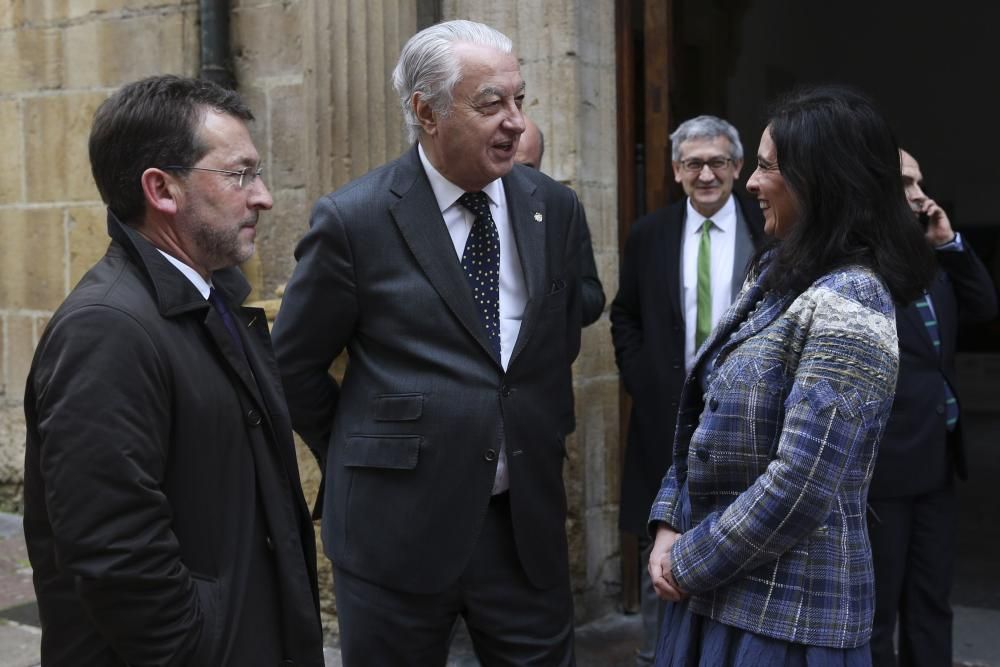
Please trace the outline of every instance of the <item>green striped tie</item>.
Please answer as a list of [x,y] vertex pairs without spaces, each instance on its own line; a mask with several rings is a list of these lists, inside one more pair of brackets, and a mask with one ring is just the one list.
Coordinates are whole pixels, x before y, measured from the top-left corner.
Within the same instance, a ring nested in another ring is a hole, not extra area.
[[712,328],[711,258],[711,245],[710,230],[713,224],[710,219],[706,219],[702,225],[697,264],[697,291],[696,300],[697,308],[695,338],[695,345],[696,349],[700,348],[710,333]]

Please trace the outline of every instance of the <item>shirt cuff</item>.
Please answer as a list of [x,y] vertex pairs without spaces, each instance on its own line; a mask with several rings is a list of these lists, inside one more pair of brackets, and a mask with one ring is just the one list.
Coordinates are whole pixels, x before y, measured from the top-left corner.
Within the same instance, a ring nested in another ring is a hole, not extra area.
[[964,251],[964,245],[959,232],[955,232],[954,238],[950,241],[934,247],[938,251],[955,252],[960,252]]

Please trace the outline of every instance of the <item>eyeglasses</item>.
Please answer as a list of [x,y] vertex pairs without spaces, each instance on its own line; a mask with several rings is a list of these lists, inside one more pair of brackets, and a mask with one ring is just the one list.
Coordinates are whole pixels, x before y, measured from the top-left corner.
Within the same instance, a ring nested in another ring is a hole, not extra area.
[[686,171],[694,173],[700,173],[706,165],[714,172],[720,171],[733,161],[732,158],[716,157],[708,160],[707,161],[695,158],[680,161],[680,163]]
[[262,176],[263,171],[263,167],[259,166],[255,168],[247,167],[237,171],[221,169],[174,165],[161,168],[167,170],[198,170],[225,174],[239,177],[239,189],[252,186],[256,179]]

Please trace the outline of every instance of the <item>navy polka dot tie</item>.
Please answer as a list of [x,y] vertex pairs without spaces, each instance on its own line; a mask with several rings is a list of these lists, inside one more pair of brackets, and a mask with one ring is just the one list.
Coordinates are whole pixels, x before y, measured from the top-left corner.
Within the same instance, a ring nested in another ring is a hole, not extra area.
[[500,253],[499,236],[489,206],[487,195],[482,192],[470,192],[462,195],[457,202],[475,215],[475,220],[469,235],[462,257],[462,265],[494,353],[498,361],[500,360],[499,291],[499,271]]

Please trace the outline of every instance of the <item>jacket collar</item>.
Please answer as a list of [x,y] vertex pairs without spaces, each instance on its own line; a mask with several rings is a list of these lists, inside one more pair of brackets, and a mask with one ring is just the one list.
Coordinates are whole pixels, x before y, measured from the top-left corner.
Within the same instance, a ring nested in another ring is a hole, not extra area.
[[[145,274],[155,294],[159,312],[166,318],[207,307],[208,303],[194,286],[186,279],[178,279],[179,273],[160,253],[153,244],[132,227],[121,222],[109,208],[107,215],[108,234],[113,241],[122,246],[130,258]],[[250,285],[236,266],[216,271],[212,275],[213,286],[222,293],[232,306],[242,304],[251,291]]]
[[[390,206],[390,211],[403,237],[424,273],[448,306],[467,330],[477,339],[484,350],[493,355],[460,263],[455,256],[454,247],[441,217],[440,208],[414,146],[397,161],[390,188],[398,200]],[[537,188],[515,165],[514,169],[502,178],[508,205],[509,220],[524,272],[528,298],[520,332],[508,364],[508,369],[530,336],[542,298],[547,292],[545,282],[545,202],[536,196]]]

